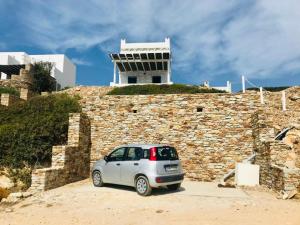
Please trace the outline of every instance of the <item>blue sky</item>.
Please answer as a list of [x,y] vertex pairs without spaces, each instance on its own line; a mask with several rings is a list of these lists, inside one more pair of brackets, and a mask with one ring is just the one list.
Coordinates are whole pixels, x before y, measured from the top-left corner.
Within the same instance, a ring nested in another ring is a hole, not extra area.
[[235,90],[241,89],[240,78],[243,74],[256,85],[269,86],[300,85],[300,0],[263,0],[257,1],[251,0],[171,0],[167,1],[156,0],[37,0],[0,0],[0,51],[24,51],[30,54],[64,53],[77,64],[77,84],[84,85],[108,85],[113,75],[113,67],[107,53],[119,51],[120,39],[124,38],[129,42],[163,41],[165,37],[170,37],[173,55],[172,79],[176,83],[201,84],[208,79],[212,85],[223,85],[228,80],[232,81]]

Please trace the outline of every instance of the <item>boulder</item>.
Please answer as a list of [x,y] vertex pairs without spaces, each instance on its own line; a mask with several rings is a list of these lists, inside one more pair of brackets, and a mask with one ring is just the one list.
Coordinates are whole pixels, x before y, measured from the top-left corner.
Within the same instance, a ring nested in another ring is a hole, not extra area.
[[14,184],[7,176],[3,175],[1,176],[0,177],[0,187],[7,189],[9,189],[13,187],[14,185]]

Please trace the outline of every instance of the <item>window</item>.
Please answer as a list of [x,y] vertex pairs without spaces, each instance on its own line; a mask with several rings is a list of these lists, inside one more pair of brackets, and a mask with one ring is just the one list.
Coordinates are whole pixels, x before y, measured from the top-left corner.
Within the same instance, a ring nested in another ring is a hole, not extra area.
[[177,152],[175,148],[166,146],[167,147],[158,147],[157,150],[157,159],[158,161],[165,160],[178,160],[178,157]]
[[116,150],[111,153],[108,158],[110,162],[111,161],[122,161],[124,157],[125,149],[126,148],[120,148]]
[[139,159],[143,158],[143,150],[140,148],[133,147],[129,147],[127,153],[126,161],[127,160],[141,160]]
[[135,76],[129,76],[128,79],[128,84],[132,84],[137,83],[137,77]]
[[152,83],[161,83],[161,76],[152,76]]

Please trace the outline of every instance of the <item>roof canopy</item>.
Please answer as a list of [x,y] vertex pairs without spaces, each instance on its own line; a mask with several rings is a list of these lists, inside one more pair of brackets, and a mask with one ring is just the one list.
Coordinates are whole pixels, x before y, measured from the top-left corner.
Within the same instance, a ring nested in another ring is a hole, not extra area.
[[168,69],[168,61],[170,61],[171,56],[169,52],[148,52],[146,53],[140,53],[124,54],[120,53],[114,54],[110,54],[110,56],[113,62],[115,62],[120,72],[141,71],[167,71]]
[[25,65],[23,64],[19,65],[0,65],[0,72],[2,72],[8,75],[13,75],[11,74],[19,75],[20,70],[23,68],[25,68]]

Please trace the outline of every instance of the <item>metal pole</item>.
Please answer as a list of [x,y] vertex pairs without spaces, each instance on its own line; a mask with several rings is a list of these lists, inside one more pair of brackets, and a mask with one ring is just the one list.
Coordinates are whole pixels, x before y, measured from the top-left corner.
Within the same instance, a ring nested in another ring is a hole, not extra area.
[[286,111],[286,96],[285,91],[282,91],[282,110],[285,111]]
[[114,62],[114,72],[113,83],[116,84],[116,62]]
[[246,91],[245,86],[245,77],[243,74],[242,79],[242,85],[243,93],[247,92]]
[[263,93],[263,89],[264,88],[260,87],[260,98],[261,104],[264,104],[264,98]]

